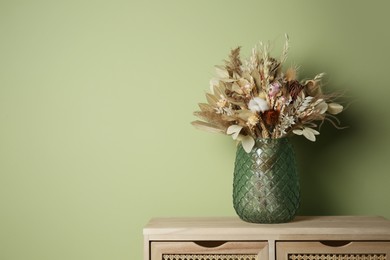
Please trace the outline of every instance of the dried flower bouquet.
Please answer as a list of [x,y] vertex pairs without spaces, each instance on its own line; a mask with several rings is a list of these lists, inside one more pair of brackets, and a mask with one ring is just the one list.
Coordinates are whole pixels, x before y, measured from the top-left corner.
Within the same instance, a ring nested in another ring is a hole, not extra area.
[[314,129],[319,127],[316,122],[327,120],[337,127],[339,120],[334,116],[343,110],[343,106],[335,102],[338,95],[322,93],[321,83],[324,73],[318,74],[312,79],[300,81],[297,78],[297,67],[291,67],[283,72],[282,65],[286,60],[289,47],[289,42],[286,34],[286,41],[281,56],[279,60],[270,56],[269,45],[261,42],[253,49],[250,57],[242,62],[240,56],[240,47],[232,50],[228,59],[223,66],[216,66],[217,78],[210,80],[211,93],[206,93],[207,103],[199,103],[200,110],[193,113],[202,120],[191,122],[198,129],[231,135],[233,139],[241,141],[246,153],[251,151],[257,138],[280,138],[291,134],[302,135],[311,141],[315,141],[319,132]]

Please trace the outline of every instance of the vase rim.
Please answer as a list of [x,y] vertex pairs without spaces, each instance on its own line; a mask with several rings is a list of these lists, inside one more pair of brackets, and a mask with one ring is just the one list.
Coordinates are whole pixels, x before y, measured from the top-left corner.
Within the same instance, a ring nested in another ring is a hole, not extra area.
[[254,139],[256,140],[278,140],[289,139],[289,137],[285,136],[281,137],[275,138],[268,138],[258,137]]

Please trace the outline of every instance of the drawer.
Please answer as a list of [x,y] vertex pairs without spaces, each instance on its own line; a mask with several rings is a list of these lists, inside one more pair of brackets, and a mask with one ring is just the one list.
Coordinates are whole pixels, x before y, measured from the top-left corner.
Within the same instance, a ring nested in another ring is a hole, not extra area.
[[318,242],[310,241],[311,242],[303,241],[299,242],[276,242],[276,259],[279,260],[390,260],[390,242],[376,242],[372,241],[370,242],[354,241],[350,242],[346,241],[326,241]]
[[268,245],[267,241],[250,242],[238,241],[231,241],[227,242],[219,241],[173,241],[171,242],[151,242],[151,260],[268,260]]

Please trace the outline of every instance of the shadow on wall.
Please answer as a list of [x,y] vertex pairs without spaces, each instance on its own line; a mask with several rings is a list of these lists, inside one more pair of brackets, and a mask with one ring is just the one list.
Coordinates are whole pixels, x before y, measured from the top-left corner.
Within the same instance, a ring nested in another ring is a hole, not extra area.
[[[343,169],[346,163],[350,163],[354,160],[346,151],[351,152],[357,143],[367,143],[367,131],[364,129],[361,114],[357,120],[356,114],[348,109],[336,117],[341,121],[341,126],[346,126],[347,128],[341,130],[337,129],[329,122],[324,122],[320,130],[321,135],[317,136],[317,141],[313,143],[300,136],[294,136],[291,139],[296,151],[297,162],[300,176],[301,190],[301,204],[299,212],[300,215],[343,215],[354,214],[348,211],[345,206],[346,201],[342,198],[338,199],[337,193],[343,185],[343,181],[348,177],[342,175],[347,173]],[[347,185],[354,186],[353,183]],[[350,146],[354,143],[354,147]]]

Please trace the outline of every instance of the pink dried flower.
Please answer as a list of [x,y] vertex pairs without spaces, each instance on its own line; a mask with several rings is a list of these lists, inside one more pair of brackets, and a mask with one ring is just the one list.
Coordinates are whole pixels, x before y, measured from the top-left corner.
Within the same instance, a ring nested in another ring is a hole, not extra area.
[[269,91],[268,93],[270,97],[274,97],[277,93],[279,93],[281,86],[281,84],[277,81],[272,83],[269,85]]

